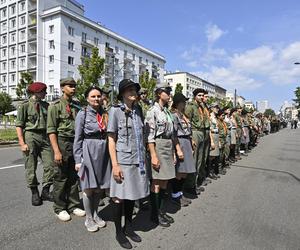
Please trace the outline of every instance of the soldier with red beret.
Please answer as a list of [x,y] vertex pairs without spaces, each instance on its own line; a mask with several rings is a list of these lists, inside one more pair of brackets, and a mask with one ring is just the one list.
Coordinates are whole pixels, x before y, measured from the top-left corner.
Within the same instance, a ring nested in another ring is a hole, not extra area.
[[[41,205],[43,200],[53,201],[52,195],[49,190],[53,182],[53,165],[52,167],[53,158],[49,140],[46,133],[46,128],[48,103],[43,100],[46,94],[47,85],[41,82],[35,82],[30,84],[27,90],[30,96],[30,98],[21,103],[18,108],[16,128],[20,147],[25,159],[25,172],[27,184],[32,193],[32,205],[37,206]],[[43,178],[42,182],[43,188],[40,196],[38,188],[39,183],[37,179],[36,172],[38,160],[38,156],[42,159],[43,169]]]

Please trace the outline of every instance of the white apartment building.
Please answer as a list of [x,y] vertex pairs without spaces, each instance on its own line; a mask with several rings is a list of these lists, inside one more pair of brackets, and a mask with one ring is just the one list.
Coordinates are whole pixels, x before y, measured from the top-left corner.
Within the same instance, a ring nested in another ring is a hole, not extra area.
[[[227,101],[231,101],[234,105],[235,101],[236,101],[236,105],[239,105],[243,107],[245,104],[245,98],[242,96],[236,95],[236,96],[235,98],[235,94],[230,92],[228,92],[227,91],[226,96]],[[236,97],[236,100],[235,99]]]
[[269,108],[269,104],[267,100],[261,100],[263,101],[258,101],[257,104],[257,110],[262,113],[266,112],[264,111]]
[[[208,91],[209,95],[210,96],[217,97],[221,99],[222,99],[222,95],[223,95],[225,99],[226,91],[226,90],[217,85],[211,83],[205,80],[204,80],[197,76],[189,73],[187,72],[169,72],[171,73],[166,73],[164,76],[164,81],[166,82],[172,87],[173,91],[175,91],[176,85],[180,83],[182,85],[183,89],[182,93],[187,97],[190,98],[194,97],[193,96],[193,91],[197,88],[202,88]],[[217,92],[216,90],[217,87]]]
[[105,75],[98,81],[102,84],[114,82],[115,87],[122,78],[130,78],[137,82],[141,73],[148,71],[151,77],[155,78],[158,82],[163,81],[165,58],[159,54],[148,49],[112,31],[100,24],[89,19],[84,16],[84,6],[73,0],[0,0],[0,91],[6,92],[15,98],[15,90],[20,78],[20,73],[24,71],[31,72],[34,80],[45,82],[48,86],[48,101],[60,94],[59,79],[71,76],[78,80],[80,76],[77,68],[82,62],[82,57],[90,56],[93,46],[98,47],[100,56],[105,59]]
[[255,110],[255,106],[253,102],[251,101],[245,101],[245,104],[244,104],[246,108],[248,108],[250,110]]

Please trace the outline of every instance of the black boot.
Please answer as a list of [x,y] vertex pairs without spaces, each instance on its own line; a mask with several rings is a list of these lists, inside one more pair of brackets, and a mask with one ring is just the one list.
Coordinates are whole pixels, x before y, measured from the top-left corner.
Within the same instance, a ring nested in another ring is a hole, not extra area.
[[132,247],[131,243],[129,241],[126,237],[122,229],[121,225],[122,213],[122,209],[123,205],[122,203],[118,203],[112,202],[114,219],[115,226],[116,232],[116,239],[119,244],[122,248],[129,249],[133,248]]
[[52,192],[49,191],[50,187],[50,185],[47,185],[43,187],[41,194],[41,199],[45,201],[48,201],[53,202],[53,196]]
[[31,188],[32,196],[32,205],[35,206],[39,206],[43,204],[41,203],[43,203],[41,198],[40,198],[38,189],[37,187],[33,187]]

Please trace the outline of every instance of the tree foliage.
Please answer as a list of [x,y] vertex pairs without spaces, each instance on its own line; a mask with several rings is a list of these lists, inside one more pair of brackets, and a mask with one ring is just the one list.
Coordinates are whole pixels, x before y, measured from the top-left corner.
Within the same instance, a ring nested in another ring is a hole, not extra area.
[[181,83],[177,83],[175,89],[175,94],[180,93],[182,94],[183,89],[183,85],[182,87]]
[[300,87],[297,87],[295,91],[294,91],[296,98],[292,100],[296,103],[296,108],[299,109],[300,109]]
[[266,109],[264,113],[264,115],[268,117],[269,116],[275,116],[275,111],[272,109]]
[[16,90],[16,94],[19,100],[20,99],[24,99],[28,97],[27,91],[27,87],[33,82],[33,80],[32,76],[30,72],[22,72],[20,81],[17,85]]
[[104,72],[105,60],[105,59],[100,57],[99,54],[99,50],[97,47],[93,47],[92,50],[91,55],[86,57],[82,57],[82,64],[78,66],[78,70],[81,77],[77,82],[76,96],[80,102],[82,104],[86,104],[86,101],[84,95],[85,92],[90,86],[95,85],[100,86],[99,81]]
[[12,105],[12,100],[8,93],[3,92],[1,93],[0,94],[0,112],[3,116],[6,112],[8,112],[14,109],[14,107]]
[[150,78],[149,72],[147,71],[144,72],[144,73],[139,76],[139,82],[142,88],[144,88],[148,90],[148,98],[152,100],[154,100],[154,89],[157,83],[157,80],[153,78]]

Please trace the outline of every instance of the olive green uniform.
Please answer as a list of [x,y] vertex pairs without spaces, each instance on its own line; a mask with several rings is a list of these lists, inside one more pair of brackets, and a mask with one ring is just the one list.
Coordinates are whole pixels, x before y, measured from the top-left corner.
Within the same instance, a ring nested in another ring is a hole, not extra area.
[[220,161],[223,165],[225,163],[226,155],[226,147],[227,141],[226,143],[227,133],[227,128],[225,122],[220,120],[221,119],[217,119],[219,134],[220,148]]
[[78,185],[78,177],[75,168],[75,163],[73,155],[73,144],[75,132],[75,119],[76,115],[80,109],[79,103],[72,101],[70,102],[62,97],[61,98],[49,106],[47,124],[47,134],[55,133],[57,137],[59,149],[62,155],[62,165],[53,167],[55,172],[53,189],[54,207],[54,212],[58,213],[64,210],[71,212],[80,205]]
[[192,138],[195,143],[194,154],[196,173],[194,174],[188,174],[185,183],[185,188],[195,188],[196,185],[200,186],[205,176],[205,171],[204,158],[203,160],[204,154],[204,138],[205,132],[204,127],[205,125],[203,121],[203,116],[201,107],[194,101],[187,104],[185,112],[191,123],[192,131]]
[[237,112],[235,116],[235,117],[237,125],[236,134],[237,132],[236,148],[236,153],[239,157],[240,153],[241,139],[243,131],[242,130],[242,122],[241,117]]
[[29,152],[24,153],[25,165],[25,169],[26,181],[29,188],[37,187],[39,183],[36,176],[36,172],[38,160],[38,156],[42,159],[43,165],[43,178],[42,182],[43,186],[47,186],[53,184],[53,156],[52,151],[49,140],[46,133],[46,127],[48,103],[41,100],[37,101],[31,97],[30,99],[20,104],[17,114],[16,127],[20,127],[23,129],[24,141],[28,146]]
[[[206,172],[205,168],[207,168],[207,164],[209,155],[210,147],[210,115],[207,106],[203,103],[202,102],[201,106],[203,114],[204,132],[204,143],[203,164],[204,171],[202,172],[206,174]],[[207,175],[204,175],[204,179],[206,176]]]

